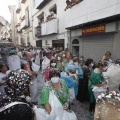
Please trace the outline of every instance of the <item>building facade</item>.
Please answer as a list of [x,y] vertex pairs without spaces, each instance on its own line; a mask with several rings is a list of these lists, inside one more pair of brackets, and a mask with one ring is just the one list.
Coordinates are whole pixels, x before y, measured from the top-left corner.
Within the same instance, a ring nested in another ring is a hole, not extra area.
[[12,40],[13,44],[17,45],[18,43],[18,38],[16,25],[17,23],[16,9],[16,5],[7,6],[9,7],[9,10],[11,14],[11,18],[10,25],[12,37]]
[[16,11],[17,18],[17,22],[16,26],[18,35],[18,44],[21,45],[31,45],[35,46],[36,45],[34,40],[33,39],[33,38],[32,24],[30,23],[32,23],[31,18],[31,9],[32,11],[30,0],[17,0]]
[[115,60],[120,57],[120,47],[120,8],[119,10],[120,5],[120,1],[118,0],[113,0],[115,1],[109,0],[82,0],[82,1],[71,8],[66,10],[66,19],[67,23],[65,28],[69,30],[69,47],[72,53],[74,54],[79,53],[79,56],[83,56],[86,58],[92,58],[96,61],[99,61],[105,53],[105,52],[110,51],[111,51],[112,55],[112,59]]
[[65,18],[65,14],[64,10],[66,6],[66,4],[64,0],[31,0],[31,8],[33,8],[32,11],[32,19],[33,35],[34,35],[33,37],[36,42],[36,46],[44,47],[48,46],[53,47],[61,47],[65,48],[69,45],[68,44],[67,30],[65,30],[65,25],[66,23]]
[[53,47],[62,47],[64,48],[69,47],[69,48],[73,54],[76,54],[80,56],[84,56],[86,58],[92,58],[96,61],[100,60],[106,51],[111,51],[113,60],[117,59],[120,55],[120,52],[118,52],[120,49],[120,8],[119,10],[120,5],[120,1],[118,0],[90,0],[92,1],[86,0],[82,0],[77,4],[73,6],[65,11],[66,6],[66,1],[64,0],[17,0],[16,15],[17,13],[17,22],[16,26],[18,34],[18,44],[23,44],[27,45],[30,44],[34,46],[44,47],[48,46]]
[[10,25],[7,20],[5,20],[1,15],[0,18],[0,40],[8,41],[6,40],[10,39],[9,40],[11,39],[11,33],[10,30],[11,32]]

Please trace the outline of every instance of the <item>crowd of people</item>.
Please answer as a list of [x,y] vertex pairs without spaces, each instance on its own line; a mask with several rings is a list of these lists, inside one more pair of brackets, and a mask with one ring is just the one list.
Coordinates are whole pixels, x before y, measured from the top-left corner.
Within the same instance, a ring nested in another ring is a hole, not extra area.
[[[97,112],[95,109],[98,99],[101,100],[105,95],[109,93],[108,77],[103,76],[103,73],[108,71],[107,70],[113,62],[110,58],[111,56],[111,52],[107,51],[97,64],[92,58],[85,59],[82,55],[80,58],[77,56],[73,56],[67,47],[64,51],[62,47],[58,48],[42,48],[29,46],[25,47],[21,46],[11,47],[6,46],[6,47],[1,48],[0,53],[1,57],[0,62],[0,120],[35,120],[33,119],[40,120],[77,120],[76,114],[72,110],[71,112],[71,107],[74,106],[74,101],[75,99],[81,102],[85,102],[85,101],[89,102],[89,110],[90,112],[94,111]],[[120,93],[116,93],[116,97],[120,99]],[[120,63],[118,59],[116,63]],[[40,87],[38,82],[40,81]],[[119,83],[118,87],[120,85],[120,81]],[[118,118],[117,112],[116,115]],[[102,120],[104,119],[99,119]]]
[[53,12],[50,12],[50,15],[47,16],[46,21],[47,22],[54,19],[57,19],[57,15]]

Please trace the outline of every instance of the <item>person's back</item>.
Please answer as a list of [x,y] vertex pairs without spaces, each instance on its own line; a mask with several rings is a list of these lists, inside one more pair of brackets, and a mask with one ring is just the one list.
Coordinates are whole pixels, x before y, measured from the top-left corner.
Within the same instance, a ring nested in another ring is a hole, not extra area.
[[[5,96],[4,94],[1,98],[0,105],[0,120],[34,120],[34,113],[32,108],[26,103],[28,102],[26,98],[29,96],[25,96],[26,94],[26,90],[29,86],[31,80],[31,76],[27,71],[23,70],[19,70],[17,71],[12,71],[5,77],[5,81],[8,81],[5,84],[5,88],[4,86],[5,92]],[[26,79],[25,80],[23,84],[22,79]],[[18,87],[18,82],[19,81],[20,83]],[[15,81],[16,79],[19,80],[17,81]],[[2,71],[3,73],[3,69],[2,67]],[[23,88],[21,89],[18,88]],[[1,69],[1,65],[0,67]],[[16,75],[17,73],[17,77]]]
[[2,48],[1,53],[0,51],[2,61],[4,61],[4,63],[7,63],[7,56],[4,50]]
[[18,55],[12,55],[10,56],[9,56],[7,60],[9,69],[12,70],[22,69],[21,68],[21,61]]

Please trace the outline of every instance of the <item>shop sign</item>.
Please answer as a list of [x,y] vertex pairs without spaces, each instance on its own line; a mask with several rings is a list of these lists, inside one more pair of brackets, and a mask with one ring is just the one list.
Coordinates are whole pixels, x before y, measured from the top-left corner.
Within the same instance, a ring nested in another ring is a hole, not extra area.
[[59,43],[57,44],[61,43],[64,43],[64,40],[53,40],[53,43],[55,44]]
[[82,30],[82,35],[90,35],[94,34],[103,33],[105,32],[105,25],[98,25],[100,26],[96,26],[84,28]]

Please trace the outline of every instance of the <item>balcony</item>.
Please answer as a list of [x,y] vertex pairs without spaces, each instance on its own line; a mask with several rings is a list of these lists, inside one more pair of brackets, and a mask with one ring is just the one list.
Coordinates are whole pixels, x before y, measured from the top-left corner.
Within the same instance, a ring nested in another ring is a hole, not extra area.
[[87,0],[83,0],[83,1],[74,6],[70,9],[67,9],[66,12],[66,28],[69,29],[70,29],[92,23],[93,25],[96,22],[102,22],[100,21],[108,22],[108,20],[112,20],[114,18],[119,20],[120,18],[120,4],[119,0],[114,0],[114,2],[111,0],[90,0],[90,2]]
[[35,29],[35,37],[39,38],[40,36],[41,38],[41,26],[37,26]]
[[36,9],[41,9],[51,1],[52,0],[36,0],[35,6],[36,4]]
[[20,2],[24,4],[26,1],[27,0],[19,0],[22,1]]
[[21,10],[21,3],[19,1],[16,8],[16,13],[19,14]]
[[29,27],[28,22],[28,18],[26,18],[21,22],[21,26],[20,29],[25,29]]
[[51,34],[58,33],[58,19],[53,19],[50,21],[46,22],[41,25],[42,33],[40,34],[44,35],[48,35]]

